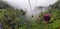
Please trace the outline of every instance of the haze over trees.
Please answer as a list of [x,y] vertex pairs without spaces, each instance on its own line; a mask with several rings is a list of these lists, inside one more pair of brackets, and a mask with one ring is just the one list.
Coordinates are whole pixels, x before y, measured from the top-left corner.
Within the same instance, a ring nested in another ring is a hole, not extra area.
[[[8,4],[1,1],[0,2],[0,21],[3,25],[3,28],[6,29],[59,29],[60,27],[60,1],[58,1],[52,5],[51,5],[48,7],[49,9],[43,12],[42,11],[38,18],[31,17],[33,18],[31,20],[33,21],[30,22],[26,20],[24,19],[26,19],[25,16],[26,12],[24,12],[21,8],[20,10],[16,9],[12,9],[14,8],[8,5]],[[44,22],[44,14],[50,14],[51,16],[50,20],[48,22]]]

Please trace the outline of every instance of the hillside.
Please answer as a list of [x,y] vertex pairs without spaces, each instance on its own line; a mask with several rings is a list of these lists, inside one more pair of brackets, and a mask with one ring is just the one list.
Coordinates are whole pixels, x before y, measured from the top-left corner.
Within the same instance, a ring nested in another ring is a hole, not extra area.
[[[15,28],[19,28],[17,26],[21,26],[19,25],[24,26],[25,22],[27,23],[25,19],[25,13],[22,9],[18,10],[19,9],[12,9],[14,8],[10,6],[6,3],[2,1],[0,1],[0,23],[2,23],[2,25],[0,26],[4,25],[2,26],[4,27],[0,27],[1,28],[7,29],[11,28],[12,29],[12,27]],[[12,26],[16,26],[17,27],[14,27]],[[23,23],[22,24],[22,22],[23,22]]]
[[[47,11],[41,14],[41,16],[44,16],[42,14],[46,14],[46,13],[51,15],[51,18],[49,22],[47,22],[48,24],[46,24],[46,22],[42,22],[47,25],[46,26],[45,25],[42,25],[42,27],[46,28],[46,29],[57,29],[60,28],[60,23],[59,22],[60,22],[60,0],[55,3],[54,4],[49,6],[49,8],[48,11]],[[43,17],[42,18],[43,19]],[[40,20],[41,20],[41,19]],[[42,20],[43,21],[43,20]],[[40,21],[41,22],[41,21]],[[44,26],[45,26],[45,27]]]
[[[40,17],[37,17],[37,19],[33,17],[32,17],[31,21],[32,20],[31,22],[24,20],[26,19],[25,16],[26,11],[25,13],[21,8],[20,10],[16,9],[13,9],[12,7],[5,3],[1,1],[0,2],[0,23],[2,23],[4,29],[60,29],[60,0],[58,1],[52,5],[49,6],[49,9],[43,12],[40,12],[42,13],[38,16]],[[44,14],[50,14],[50,16],[51,16],[49,21],[44,21]],[[40,9],[44,8],[42,7],[40,8],[38,9]]]

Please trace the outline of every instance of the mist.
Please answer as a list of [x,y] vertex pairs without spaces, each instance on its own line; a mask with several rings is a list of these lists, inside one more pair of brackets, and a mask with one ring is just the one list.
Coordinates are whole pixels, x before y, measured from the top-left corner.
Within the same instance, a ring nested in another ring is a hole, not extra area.
[[[7,3],[13,7],[18,9],[22,9],[27,12],[26,15],[26,16],[30,16],[31,18],[31,15],[36,15],[40,13],[41,11],[46,9],[47,7],[48,6],[53,4],[58,0],[30,0],[31,6],[31,7],[30,9],[29,0],[2,0]],[[36,11],[36,9],[34,9],[38,6],[47,6],[45,7],[40,10],[40,9]]]

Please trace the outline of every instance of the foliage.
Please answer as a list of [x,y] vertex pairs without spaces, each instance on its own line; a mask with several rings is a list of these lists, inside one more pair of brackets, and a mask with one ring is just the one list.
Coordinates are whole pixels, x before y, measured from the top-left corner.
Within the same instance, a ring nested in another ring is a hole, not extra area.
[[[43,12],[39,15],[40,19],[38,20],[39,19],[35,19],[39,21],[39,23],[36,23],[36,21],[31,24],[32,27],[30,28],[35,29],[56,29],[60,28],[60,22],[59,24],[60,20],[60,1],[58,1],[52,5],[50,5],[48,11]],[[45,15],[47,13],[51,15],[51,18],[49,22],[44,22],[43,17],[44,13]],[[35,24],[34,25],[34,23],[35,23]]]
[[[3,7],[0,5],[1,6],[0,9],[1,11],[0,11],[0,14],[2,14],[2,16],[0,15],[1,18],[0,18],[0,22],[2,22],[4,26],[5,29],[8,29],[8,28],[13,26],[15,29],[57,29],[57,28],[60,28],[60,23],[59,22],[60,22],[60,2],[59,1],[54,4],[53,5],[49,6],[49,9],[47,11],[43,12],[39,15],[39,18],[37,19],[36,18],[32,18],[32,21],[31,22],[29,22],[25,20],[26,18],[25,18],[25,14],[26,12],[23,11],[22,9],[19,10],[18,9],[15,10],[15,9],[11,8],[9,5],[2,4],[3,5]],[[51,18],[49,22],[44,22],[44,20],[43,20],[43,16],[45,14],[48,13],[48,14],[51,14]],[[1,4],[2,2],[0,2]],[[7,8],[6,7],[7,7]],[[4,9],[5,8],[5,9]],[[2,12],[3,12],[3,13]]]
[[[17,9],[16,10],[12,8],[11,7],[3,2],[4,3],[0,2],[0,4],[2,4],[0,5],[1,7],[0,8],[1,11],[0,12],[2,14],[2,16],[0,15],[1,18],[0,19],[2,19],[0,21],[4,24],[4,28],[7,29],[11,26],[12,27],[12,26],[16,26],[18,28],[18,25],[20,27],[20,26],[22,27],[22,26],[26,25],[26,20],[25,20],[25,12],[21,9],[20,10]],[[2,5],[2,6],[1,5]],[[7,8],[6,8],[7,7]],[[3,12],[3,13],[2,13]]]

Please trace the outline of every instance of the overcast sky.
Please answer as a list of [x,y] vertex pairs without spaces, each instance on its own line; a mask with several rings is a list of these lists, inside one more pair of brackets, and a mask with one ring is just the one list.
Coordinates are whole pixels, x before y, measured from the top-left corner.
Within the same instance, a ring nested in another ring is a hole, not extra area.
[[[28,9],[29,5],[29,0],[3,0],[9,3],[10,5],[19,7],[20,8],[26,8],[27,7]],[[43,5],[41,6],[47,6],[56,2],[58,0],[30,0],[31,4],[32,7],[39,6]]]

